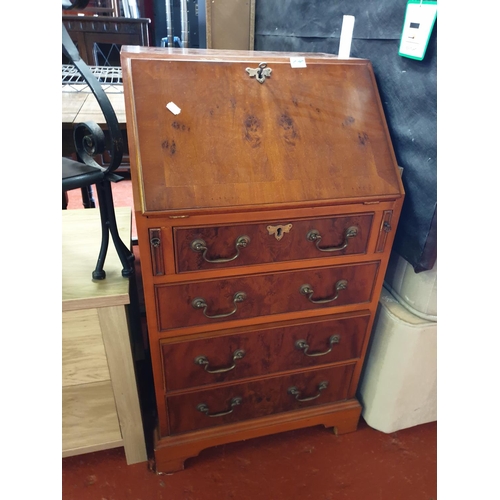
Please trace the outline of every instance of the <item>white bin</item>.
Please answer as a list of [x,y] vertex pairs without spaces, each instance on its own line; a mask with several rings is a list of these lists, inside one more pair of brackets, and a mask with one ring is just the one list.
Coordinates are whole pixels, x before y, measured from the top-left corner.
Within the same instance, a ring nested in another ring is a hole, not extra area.
[[415,315],[397,301],[385,287],[381,294],[378,312],[364,370],[358,392],[358,396],[363,407],[362,415],[368,425],[384,433],[388,433],[437,420],[437,322],[422,318]]

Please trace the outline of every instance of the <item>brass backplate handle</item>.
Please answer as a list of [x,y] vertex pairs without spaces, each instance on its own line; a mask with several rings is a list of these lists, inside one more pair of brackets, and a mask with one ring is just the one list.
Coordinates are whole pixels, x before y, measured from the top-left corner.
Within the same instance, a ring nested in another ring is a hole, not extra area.
[[328,340],[329,349],[325,351],[319,352],[307,352],[310,346],[306,341],[302,339],[295,342],[295,346],[298,350],[302,350],[305,355],[311,357],[316,357],[325,355],[331,352],[334,344],[338,344],[340,341],[340,335],[336,334],[331,336]]
[[227,367],[215,369],[210,369],[209,366],[210,364],[206,356],[197,356],[194,361],[196,365],[202,366],[207,373],[213,374],[224,373],[234,369],[236,365],[236,361],[241,359],[246,355],[245,351],[241,349],[238,349],[234,351],[232,358],[232,365]]
[[209,263],[225,263],[233,261],[239,257],[240,253],[240,248],[245,248],[250,242],[250,238],[245,235],[238,237],[235,242],[236,254],[229,258],[210,259],[207,257],[208,249],[206,242],[202,239],[196,239],[191,242],[190,247],[194,252],[203,252],[202,256],[205,261]]
[[211,315],[207,314],[207,310],[208,306],[206,301],[202,298],[195,298],[191,304],[194,309],[202,309],[205,316],[210,319],[215,319],[224,318],[232,315],[237,312],[237,303],[243,302],[247,297],[244,292],[236,292],[233,297],[234,309],[228,313],[224,313],[216,315]]
[[322,252],[335,252],[343,250],[347,247],[349,243],[349,239],[357,236],[358,232],[358,228],[355,226],[351,226],[345,230],[344,235],[344,241],[342,245],[335,247],[319,247],[322,237],[318,230],[313,229],[307,233],[306,238],[309,241],[314,242],[317,249]]
[[315,304],[323,304],[335,301],[338,297],[341,290],[346,290],[348,284],[347,280],[338,280],[335,285],[336,294],[332,298],[322,299],[313,299],[314,291],[310,284],[306,284],[302,285],[299,290],[302,295],[306,295],[309,301]]
[[210,414],[208,406],[204,403],[197,404],[197,410],[204,414],[208,417],[219,417],[230,414],[234,411],[234,408],[242,403],[242,397],[233,397],[230,402],[230,408],[227,410],[222,412]]
[[301,402],[305,402],[317,399],[321,395],[321,391],[325,390],[328,386],[328,382],[327,381],[323,381],[318,384],[317,391],[318,391],[316,395],[308,397],[300,398],[301,391],[299,391],[297,387],[293,386],[288,388],[288,394],[294,396],[297,401]]

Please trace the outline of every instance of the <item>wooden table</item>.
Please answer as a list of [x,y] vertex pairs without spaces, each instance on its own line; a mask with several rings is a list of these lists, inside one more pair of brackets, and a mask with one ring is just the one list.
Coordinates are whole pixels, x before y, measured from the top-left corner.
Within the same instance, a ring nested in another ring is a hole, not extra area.
[[[130,338],[128,317],[130,311],[129,280],[121,276],[122,267],[114,248],[110,244],[106,261],[106,280],[93,282],[91,278],[100,246],[100,219],[98,209],[62,210],[62,445],[62,456],[66,457],[116,447],[124,446],[127,463],[131,464],[146,461],[147,457]],[[119,232],[124,242],[131,242],[131,208],[115,208]]]

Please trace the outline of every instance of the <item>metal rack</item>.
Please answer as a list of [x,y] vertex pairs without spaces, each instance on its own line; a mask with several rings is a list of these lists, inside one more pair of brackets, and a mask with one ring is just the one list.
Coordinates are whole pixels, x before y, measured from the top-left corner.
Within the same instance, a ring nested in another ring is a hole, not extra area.
[[[90,70],[97,79],[106,93],[123,93],[122,71],[121,67],[111,66],[89,66]],[[75,66],[62,64],[62,92],[80,92],[91,93],[92,91]]]

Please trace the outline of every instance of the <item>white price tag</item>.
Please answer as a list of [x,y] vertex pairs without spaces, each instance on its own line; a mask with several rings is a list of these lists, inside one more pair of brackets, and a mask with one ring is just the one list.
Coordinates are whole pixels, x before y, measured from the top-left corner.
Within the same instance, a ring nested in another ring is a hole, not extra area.
[[290,63],[292,68],[305,68],[306,66],[306,62],[304,57],[290,57]]
[[423,60],[437,15],[437,1],[421,0],[408,0],[399,51],[398,55],[418,60]]
[[341,59],[347,59],[350,57],[350,53],[353,34],[353,30],[355,22],[355,17],[351,15],[344,15],[343,20],[339,45],[338,58]]
[[181,110],[175,103],[171,102],[169,102],[166,106],[166,108],[170,110],[174,115],[178,115],[181,111]]

